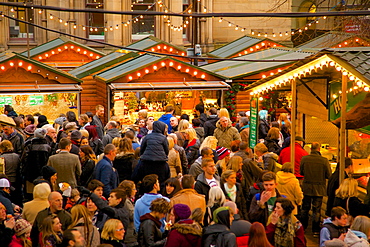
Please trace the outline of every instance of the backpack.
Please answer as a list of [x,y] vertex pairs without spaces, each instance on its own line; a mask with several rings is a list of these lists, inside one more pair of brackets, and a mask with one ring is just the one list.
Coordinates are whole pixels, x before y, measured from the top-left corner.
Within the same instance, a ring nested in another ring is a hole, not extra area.
[[227,230],[227,231],[215,233],[204,235],[203,236],[203,245],[201,246],[208,247],[226,247],[223,242],[224,235],[229,233],[230,231]]

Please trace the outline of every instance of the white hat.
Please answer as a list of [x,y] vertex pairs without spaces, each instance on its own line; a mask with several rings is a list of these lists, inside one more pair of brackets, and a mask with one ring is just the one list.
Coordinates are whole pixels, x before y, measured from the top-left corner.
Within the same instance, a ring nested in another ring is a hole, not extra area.
[[0,188],[9,188],[10,187],[10,183],[8,179],[4,178],[0,179]]

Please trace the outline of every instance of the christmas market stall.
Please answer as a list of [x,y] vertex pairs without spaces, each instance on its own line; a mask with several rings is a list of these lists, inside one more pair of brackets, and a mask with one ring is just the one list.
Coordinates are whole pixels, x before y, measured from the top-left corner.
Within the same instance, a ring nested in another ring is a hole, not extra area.
[[227,90],[230,86],[224,82],[225,78],[203,69],[185,62],[166,56],[162,56],[143,54],[97,74],[93,77],[98,81],[105,82],[109,87],[109,98],[111,103],[109,107],[112,109],[112,113],[120,118],[124,123],[129,124],[135,122],[138,110],[145,109],[149,112],[149,116],[153,116],[156,120],[164,113],[164,109],[167,104],[172,104],[175,109],[174,115],[188,114],[192,116],[193,110],[197,104],[201,103],[205,104],[206,108],[220,106],[223,104],[219,100],[222,96],[222,90]]
[[80,102],[81,80],[63,71],[21,55],[9,52],[4,52],[0,54],[0,112],[3,112],[4,105],[11,105],[18,114],[30,114],[39,113],[47,116],[48,119],[52,121],[58,117],[60,113],[65,113],[68,111],[73,111],[78,115],[79,106]]
[[66,71],[68,71],[84,64],[100,58],[106,54],[97,50],[65,37],[61,36],[51,41],[38,46],[20,54],[22,55],[54,67]]
[[[268,76],[278,73],[292,65],[296,59],[301,59],[315,54],[311,51],[307,51],[300,49],[277,47],[267,49],[239,57],[237,61],[222,61],[202,66],[200,67],[214,73],[228,78],[228,82],[231,86],[230,90],[225,92],[225,107],[231,112],[231,116],[235,116],[237,111],[248,111],[250,107],[250,94],[245,91],[245,89],[248,85]],[[270,109],[271,107],[266,104],[266,109]],[[275,107],[281,109],[283,106]],[[274,61],[272,60],[283,60],[281,61]]]
[[[370,108],[369,92],[370,78],[370,53],[361,51],[365,48],[342,49],[338,48],[321,52],[298,62],[281,72],[258,81],[248,86],[247,90],[255,101],[264,100],[264,96],[283,91],[291,94],[291,119],[292,125],[291,138],[295,138],[295,134],[303,136],[307,144],[319,141],[322,145],[321,154],[331,160],[334,168],[339,159],[342,171],[344,171],[344,157],[351,157],[355,165],[355,172],[359,174],[367,174],[370,170],[368,145],[370,141],[368,109]],[[294,156],[290,159],[294,161]]]
[[[107,98],[108,91],[107,86],[105,82],[95,80],[93,77],[94,75],[110,68],[116,65],[132,58],[138,56],[138,54],[133,52],[128,53],[118,50],[98,59],[85,64],[68,72],[79,79],[83,80],[81,95],[81,112],[85,113],[88,111],[95,112],[95,107],[98,105],[103,105],[108,110],[108,96]],[[104,122],[107,122],[109,112],[105,111]]]

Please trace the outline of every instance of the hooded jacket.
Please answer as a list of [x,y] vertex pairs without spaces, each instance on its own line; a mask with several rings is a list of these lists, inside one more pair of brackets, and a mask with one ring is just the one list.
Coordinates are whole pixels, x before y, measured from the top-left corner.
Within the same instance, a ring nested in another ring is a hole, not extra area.
[[345,243],[350,247],[368,247],[369,245],[369,244],[367,240],[367,236],[363,233],[362,232],[349,229],[344,240]]
[[135,160],[134,155],[134,153],[118,153],[113,162],[113,166],[117,171],[119,175],[119,182],[121,182],[124,180],[131,180],[131,177],[133,169],[133,164]]
[[142,141],[140,151],[140,160],[161,161],[167,161],[167,157],[169,152],[167,137],[164,134],[166,126],[166,124],[160,121],[155,121],[153,124],[153,131],[142,139]]
[[289,172],[278,171],[276,174],[277,180],[277,188],[281,194],[286,196],[289,200],[291,200],[295,208],[292,213],[294,215],[298,214],[297,206],[302,204],[303,197],[303,193],[299,184],[298,180],[294,174]]
[[198,224],[194,224],[193,220],[189,219],[184,219],[186,220],[181,220],[174,224],[174,225],[169,233],[165,247],[201,247],[202,241],[202,230],[199,226]]
[[[170,118],[174,116],[173,115],[169,113],[168,114],[164,114],[157,120],[161,122],[162,122],[168,126],[168,134],[170,134],[172,130],[172,126],[170,124]],[[153,132],[154,130],[154,125],[153,127]]]
[[149,213],[151,212],[149,208],[152,201],[158,198],[163,198],[170,202],[170,200],[166,197],[165,197],[160,194],[149,193],[145,193],[141,198],[137,200],[135,205],[134,212],[134,223],[136,231],[140,230],[139,229],[140,223],[140,217],[147,213]]
[[278,155],[276,153],[270,152],[268,152],[262,155],[263,165],[263,169],[266,170],[271,171],[276,173],[278,169],[276,165],[276,163],[278,160]]
[[[205,195],[206,203],[207,205],[208,200],[208,196],[210,188],[210,187],[207,181],[206,180],[204,172],[200,174],[199,174],[196,181],[194,188],[199,194]],[[214,175],[214,179],[215,177],[217,184],[218,182],[218,186],[220,186],[220,177],[216,175]]]
[[108,129],[106,132],[106,133],[102,139],[102,143],[104,147],[108,144],[111,144],[113,139],[117,137],[121,137],[121,135],[119,131],[119,129],[115,128],[111,128],[113,129]]
[[216,123],[217,123],[219,119],[217,115],[210,115],[207,119],[203,126],[204,128],[204,138],[209,137],[207,136],[212,136],[214,133],[215,128],[216,130]]
[[161,223],[157,218],[153,217],[150,213],[147,213],[140,217],[140,223],[141,221],[140,227],[138,233],[138,238],[139,246],[143,247],[162,246],[166,243],[166,238],[165,238],[160,230]]
[[220,122],[219,120],[216,124],[216,128],[213,135],[215,136],[218,141],[218,144],[216,145],[223,147],[230,149],[231,149],[231,142],[237,140],[241,141],[241,137],[238,131],[235,127],[232,127],[231,122],[232,121],[228,120],[228,125],[226,128],[222,127]]

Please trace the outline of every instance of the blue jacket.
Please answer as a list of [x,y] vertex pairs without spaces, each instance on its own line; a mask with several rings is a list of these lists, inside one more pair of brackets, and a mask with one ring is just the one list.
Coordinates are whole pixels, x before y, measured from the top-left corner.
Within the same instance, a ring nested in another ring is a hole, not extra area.
[[164,114],[157,120],[162,122],[166,124],[167,124],[168,128],[168,134],[170,134],[172,129],[172,126],[170,124],[170,118],[174,116],[171,114]]
[[142,160],[159,161],[167,161],[168,159],[167,157],[169,152],[168,145],[167,137],[163,134],[165,130],[165,125],[164,123],[159,121],[155,121],[153,124],[153,132],[145,136],[142,140],[142,142],[140,148],[140,159]]
[[140,223],[140,217],[145,214],[151,212],[150,207],[151,202],[156,199],[159,198],[163,198],[170,202],[170,200],[166,197],[162,196],[161,194],[145,193],[141,198],[136,201],[134,211],[134,222],[135,228],[137,232],[139,231]]
[[118,187],[118,175],[117,171],[113,168],[112,161],[111,163],[110,159],[105,156],[104,155],[103,159],[98,162],[95,167],[93,174],[93,178],[94,178],[100,181],[104,184],[103,195],[107,198],[109,197],[111,190],[117,187]]

